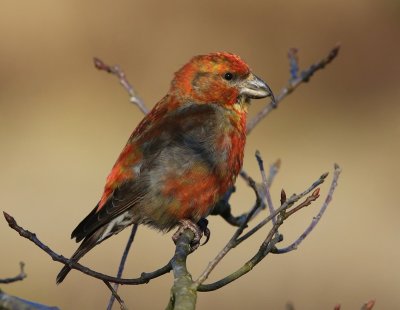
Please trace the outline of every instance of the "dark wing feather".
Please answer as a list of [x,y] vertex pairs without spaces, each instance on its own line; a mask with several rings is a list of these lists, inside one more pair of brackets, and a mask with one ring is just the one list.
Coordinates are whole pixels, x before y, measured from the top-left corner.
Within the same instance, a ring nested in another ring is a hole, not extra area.
[[145,182],[136,179],[122,184],[121,186],[116,189],[110,198],[101,209],[97,213],[97,205],[90,213],[75,229],[72,233],[71,238],[76,238],[76,242],[79,242],[86,237],[91,235],[99,228],[105,224],[109,223],[110,221],[138,203],[141,197],[142,197],[146,190]]

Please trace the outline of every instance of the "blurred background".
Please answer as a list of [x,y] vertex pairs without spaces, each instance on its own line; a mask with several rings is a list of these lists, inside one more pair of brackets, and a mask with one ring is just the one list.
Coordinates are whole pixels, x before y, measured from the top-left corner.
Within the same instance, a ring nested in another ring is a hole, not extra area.
[[[323,172],[332,171],[335,161],[342,166],[343,172],[332,203],[318,226],[297,251],[278,256],[269,256],[250,273],[219,291],[198,294],[198,309],[284,309],[287,302],[291,302],[299,309],[331,309],[338,302],[346,309],[357,309],[368,299],[377,299],[376,309],[400,309],[400,249],[398,190],[399,182],[400,86],[400,4],[399,0],[305,1],[177,1],[19,1],[5,0],[0,4],[0,172],[1,209],[15,216],[20,225],[37,233],[40,239],[62,255],[70,256],[77,246],[69,237],[72,230],[98,201],[107,175],[128,137],[143,116],[138,109],[129,103],[127,95],[115,78],[93,68],[92,57],[96,56],[111,64],[120,64],[142,98],[151,107],[167,92],[173,73],[194,55],[223,50],[238,54],[249,63],[255,73],[265,79],[276,93],[288,82],[287,50],[291,47],[299,47],[300,65],[304,68],[324,56],[339,41],[343,44],[339,58],[291,95],[252,132],[248,139],[244,167],[255,179],[261,180],[253,153],[259,148],[266,164],[282,159],[282,168],[272,187],[273,201],[278,204],[281,187],[289,194],[303,190]],[[101,309],[106,307],[110,293],[102,282],[73,271],[62,285],[55,286],[55,277],[61,266],[30,242],[21,238],[0,218],[1,253],[0,278],[10,277],[18,273],[18,261],[25,261],[28,276],[24,281],[0,287],[8,293],[65,309]],[[125,272],[125,277],[134,277],[163,265],[173,255],[174,247],[169,235],[164,235],[140,226]],[[146,285],[121,287],[121,295],[131,309],[161,309],[166,306],[173,277],[169,274]],[[220,218],[213,217],[209,219],[212,239],[189,258],[189,268],[196,278],[235,231]],[[81,262],[106,274],[115,274],[129,233],[128,229],[90,252]],[[209,279],[216,280],[239,267],[255,253],[266,234],[266,230],[230,253]],[[287,221],[282,230],[287,245],[300,234],[318,211],[323,199]],[[232,202],[236,215],[246,211],[254,202],[253,192],[240,180]],[[256,100],[251,107],[251,116],[261,108],[262,102]],[[326,194],[332,176],[321,188],[322,195]]]

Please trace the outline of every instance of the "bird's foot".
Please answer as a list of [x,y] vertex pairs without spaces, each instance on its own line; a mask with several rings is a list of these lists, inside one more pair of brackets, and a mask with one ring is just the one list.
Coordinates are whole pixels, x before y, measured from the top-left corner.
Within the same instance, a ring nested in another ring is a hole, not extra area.
[[208,220],[206,219],[201,219],[197,224],[192,221],[188,219],[184,219],[179,221],[180,225],[178,229],[174,234],[172,238],[175,244],[181,235],[184,231],[184,230],[189,229],[194,233],[194,238],[192,242],[191,243],[191,252],[195,251],[200,245],[200,241],[203,235],[206,237],[206,241],[201,245],[203,245],[207,243],[210,237],[210,231],[207,226],[208,224]]

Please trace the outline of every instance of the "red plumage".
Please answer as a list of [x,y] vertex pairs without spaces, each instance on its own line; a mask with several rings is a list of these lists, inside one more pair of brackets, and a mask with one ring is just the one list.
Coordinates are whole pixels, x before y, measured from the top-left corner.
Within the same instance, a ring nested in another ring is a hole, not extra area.
[[[262,98],[273,94],[268,86],[251,72],[248,66],[238,56],[228,53],[214,53],[206,55],[196,56],[176,73],[169,91],[144,118],[131,135],[127,143],[108,176],[102,197],[96,207],[76,228],[72,233],[77,242],[83,241],[71,259],[77,261],[96,245],[134,223],[145,224],[162,231],[167,231],[178,225],[181,220],[189,220],[195,223],[209,214],[216,203],[233,184],[241,168],[246,137],[246,122],[247,108],[251,98]],[[71,269],[66,265],[57,276],[57,283],[61,282]]]

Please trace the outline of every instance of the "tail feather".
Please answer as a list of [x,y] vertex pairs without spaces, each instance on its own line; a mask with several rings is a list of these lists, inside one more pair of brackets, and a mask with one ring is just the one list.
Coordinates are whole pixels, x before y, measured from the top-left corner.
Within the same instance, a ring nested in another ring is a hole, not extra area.
[[71,268],[67,266],[64,266],[61,270],[57,276],[56,280],[56,284],[60,284],[65,278],[71,270]]
[[[75,252],[70,259],[71,261],[76,263],[77,262],[89,251],[96,245],[105,239],[101,239],[104,229],[99,229],[96,231],[91,235],[86,237]],[[65,265],[61,270],[57,276],[56,281],[57,284],[60,284],[65,278],[71,270],[70,266]]]
[[[107,239],[113,235],[118,233],[128,226],[133,224],[133,220],[132,216],[129,211],[128,211],[110,220],[105,224],[99,227],[93,227],[96,229],[94,231],[84,237],[80,233],[80,229],[77,229],[82,225],[83,221],[73,233],[73,237],[76,236],[77,242],[80,238],[84,238],[82,242],[76,251],[72,256],[70,260],[73,262],[77,262],[89,251],[95,246],[100,243]],[[70,266],[65,265],[61,270],[57,276],[56,281],[57,284],[60,284],[65,278],[71,270]]]

